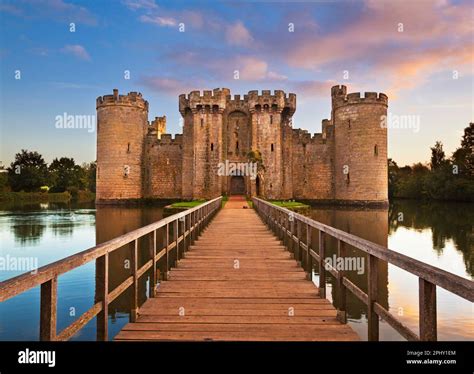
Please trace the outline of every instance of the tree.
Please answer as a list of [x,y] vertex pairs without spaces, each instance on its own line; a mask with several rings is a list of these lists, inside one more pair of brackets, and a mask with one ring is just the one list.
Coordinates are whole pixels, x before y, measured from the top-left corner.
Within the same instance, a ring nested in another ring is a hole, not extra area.
[[434,146],[430,148],[432,153],[431,158],[431,163],[430,165],[432,170],[435,170],[439,168],[443,165],[445,164],[445,154],[443,150],[443,146],[442,142],[438,141],[437,140]]
[[474,177],[474,123],[470,123],[469,126],[464,129],[464,134],[461,141],[461,149],[463,150],[464,154],[465,166],[470,177]]
[[63,192],[70,188],[80,189],[84,188],[83,177],[84,171],[80,166],[75,164],[74,158],[61,157],[60,159],[55,158],[49,166],[49,170],[51,174],[52,185],[51,192]]
[[82,167],[84,171],[84,184],[87,189],[92,192],[96,192],[96,175],[97,165],[96,161],[89,163],[83,163]]
[[10,167],[8,169],[9,182],[13,191],[37,191],[42,186],[46,184],[48,179],[48,168],[42,156],[36,151],[32,152],[24,149],[15,155],[15,161],[11,163]]
[[396,162],[390,158],[388,160],[388,192],[390,197],[394,196],[396,192],[396,185],[399,178],[399,168]]

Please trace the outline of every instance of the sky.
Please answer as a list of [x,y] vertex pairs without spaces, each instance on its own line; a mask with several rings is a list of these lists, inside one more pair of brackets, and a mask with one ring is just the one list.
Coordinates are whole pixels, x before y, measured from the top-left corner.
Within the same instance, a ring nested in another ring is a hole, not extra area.
[[[73,157],[78,163],[95,161],[96,132],[92,129],[58,128],[56,118],[65,114],[95,116],[95,99],[118,88],[121,95],[130,91],[141,92],[150,105],[149,118],[167,115],[167,133],[181,133],[178,97],[180,93],[222,87],[230,88],[232,94],[245,94],[250,90],[279,89],[297,94],[297,108],[292,126],[306,129],[312,133],[321,131],[321,119],[330,118],[330,87],[337,84],[348,85],[348,92],[378,91],[389,95],[389,113],[393,121],[389,130],[389,156],[401,165],[430,161],[430,146],[441,139],[448,157],[458,146],[465,127],[474,120],[473,7],[470,1],[440,0],[284,1],[161,1],[157,0],[87,1],[53,0],[0,0],[0,160],[7,167],[21,149],[39,151],[48,163],[55,157]],[[396,128],[396,120],[410,119],[412,126],[404,129]]]

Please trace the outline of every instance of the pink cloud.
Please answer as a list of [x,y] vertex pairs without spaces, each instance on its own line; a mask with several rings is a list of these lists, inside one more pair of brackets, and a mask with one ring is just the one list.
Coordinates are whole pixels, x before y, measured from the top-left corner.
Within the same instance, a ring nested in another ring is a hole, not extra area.
[[145,76],[140,79],[140,84],[145,86],[156,92],[163,93],[167,95],[176,96],[176,95],[189,92],[193,90],[197,90],[201,89],[207,85],[200,80],[194,80],[192,84],[187,80],[181,79],[177,79],[161,76]]
[[239,21],[231,25],[227,26],[226,34],[226,38],[227,42],[231,45],[242,46],[248,46],[252,44],[254,40],[251,34],[247,28],[246,28],[242,22]]
[[[416,1],[410,2],[367,0],[364,11],[360,17],[329,34],[321,34],[299,37],[289,48],[286,60],[293,67],[317,70],[322,68],[332,70],[351,67],[351,74],[361,80],[382,78],[383,82],[388,82],[387,90],[394,94],[402,88],[412,88],[424,82],[433,73],[447,69],[462,68],[472,62],[472,50],[470,56],[465,46],[472,45],[473,26],[470,19],[472,12],[471,6],[467,3],[456,5],[443,1],[428,2]],[[362,70],[356,71],[358,66],[371,67],[370,74]],[[403,32],[399,32],[399,27],[403,27]]]
[[82,45],[66,45],[62,50],[64,53],[72,55],[78,58],[86,61],[90,61],[91,60],[90,56],[86,50]]
[[292,91],[293,90],[299,94],[302,94],[306,96],[317,97],[327,97],[331,91],[331,87],[338,83],[334,81],[321,81],[309,80],[307,81],[301,81],[291,82]]
[[173,18],[169,17],[151,16],[147,15],[143,15],[139,18],[141,22],[154,24],[160,26],[169,27],[173,27],[177,25],[177,21]]

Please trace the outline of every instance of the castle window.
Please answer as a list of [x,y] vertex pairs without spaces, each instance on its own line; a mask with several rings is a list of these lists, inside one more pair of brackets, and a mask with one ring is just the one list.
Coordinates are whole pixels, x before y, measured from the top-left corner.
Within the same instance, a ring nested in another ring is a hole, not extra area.
[[236,141],[236,149],[238,152],[239,148],[239,143],[240,142]]
[[204,120],[202,117],[200,120],[201,127],[203,127],[204,121]]
[[349,185],[350,183],[350,175],[348,172],[346,175],[346,184]]
[[214,149],[214,146],[212,142],[210,147],[211,151],[215,150]]
[[374,147],[374,156],[378,156],[378,147],[376,144]]
[[270,115],[270,124],[273,124],[273,115]]
[[271,152],[275,151],[274,150],[274,145],[272,142],[271,147]]
[[130,153],[130,143],[128,143],[127,148],[127,153]]

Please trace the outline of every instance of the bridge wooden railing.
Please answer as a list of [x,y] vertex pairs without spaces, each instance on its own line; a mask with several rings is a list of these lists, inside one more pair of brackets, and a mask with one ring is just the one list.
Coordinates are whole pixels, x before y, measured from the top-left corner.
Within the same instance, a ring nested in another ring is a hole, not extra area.
[[[474,302],[474,282],[445,271],[340,230],[313,220],[307,217],[258,198],[252,198],[254,207],[264,221],[302,264],[310,278],[312,274],[313,259],[319,263],[319,288],[321,297],[326,297],[326,276],[328,272],[333,275],[336,281],[336,285],[339,289],[337,304],[337,316],[341,322],[346,323],[346,292],[350,291],[367,306],[368,326],[368,340],[375,341],[379,339],[379,317],[384,320],[407,340],[413,340],[432,341],[437,340],[437,323],[436,286],[441,287],[465,299]],[[419,280],[419,335],[412,331],[395,317],[392,313],[380,304],[378,298],[378,261],[384,261],[417,276]],[[345,257],[347,245],[353,246],[368,255],[368,261],[367,294],[347,277],[342,270],[338,270],[326,261],[325,235],[335,238],[337,242],[337,257]],[[318,251],[312,241],[312,230],[319,230]]]
[[[97,340],[108,340],[108,305],[131,286],[132,290],[131,311],[131,321],[136,321],[138,310],[138,280],[151,268],[150,283],[150,297],[153,297],[158,275],[157,262],[164,257],[163,279],[166,279],[170,266],[169,260],[170,252],[174,250],[174,254],[178,260],[183,257],[184,253],[195,240],[204,227],[221,207],[222,197],[218,197],[201,205],[173,215],[133,231],[91,248],[42,267],[33,272],[23,274],[0,283],[0,303],[36,286],[40,285],[40,340],[48,341],[69,339],[97,315]],[[57,321],[57,282],[58,276],[83,265],[96,259],[96,299],[94,305],[71,324],[58,333],[56,325]],[[109,291],[109,254],[120,248],[134,242],[131,259],[131,275],[111,291]],[[138,240],[148,234],[153,234],[153,243],[149,249],[150,259],[138,269]],[[158,248],[157,237],[157,232],[161,227],[164,232],[164,248]],[[170,224],[173,228],[173,237],[170,239]],[[181,243],[181,253],[178,251]]]

